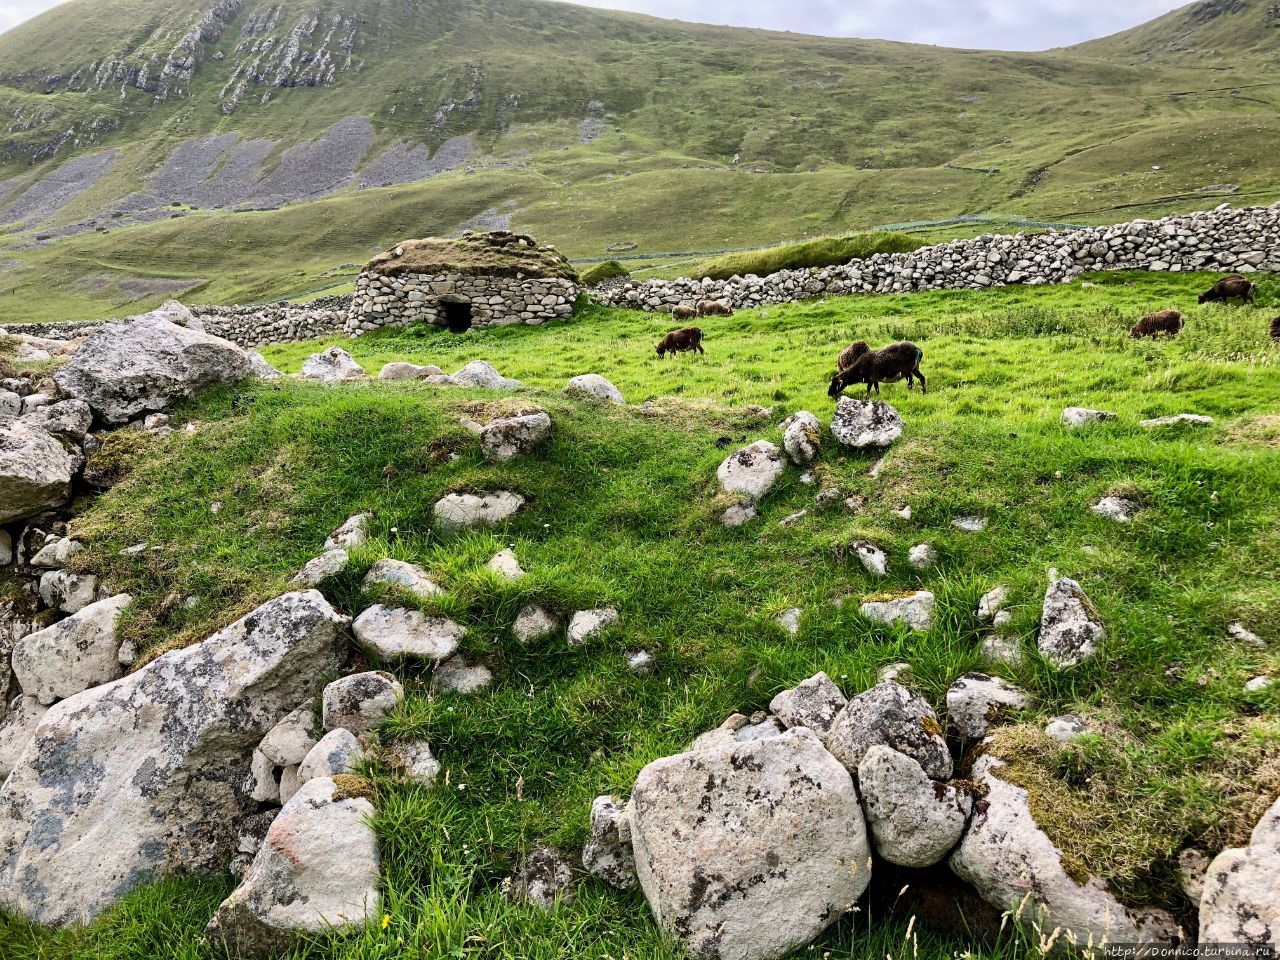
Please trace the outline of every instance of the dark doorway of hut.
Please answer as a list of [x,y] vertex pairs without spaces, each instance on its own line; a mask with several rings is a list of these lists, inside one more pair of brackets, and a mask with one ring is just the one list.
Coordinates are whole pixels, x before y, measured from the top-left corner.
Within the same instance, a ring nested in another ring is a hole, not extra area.
[[461,298],[442,297],[440,303],[447,328],[453,333],[458,334],[464,333],[470,330],[472,326],[472,306],[470,302]]

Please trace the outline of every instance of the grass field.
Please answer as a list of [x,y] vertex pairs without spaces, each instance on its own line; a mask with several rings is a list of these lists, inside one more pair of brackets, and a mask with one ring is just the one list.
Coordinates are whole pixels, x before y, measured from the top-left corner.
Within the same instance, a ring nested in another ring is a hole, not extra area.
[[[502,410],[512,397],[410,384],[314,385],[290,381],[214,393],[180,411],[199,430],[158,441],[120,434],[105,450],[122,479],[107,495],[85,503],[73,529],[91,545],[76,561],[139,598],[125,629],[151,652],[196,641],[277,592],[339,522],[360,509],[376,512],[375,537],[324,590],[345,611],[362,608],[361,574],[382,555],[420,562],[449,592],[428,606],[468,626],[463,649],[495,670],[495,687],[477,697],[431,696],[418,669],[399,670],[410,696],[378,736],[427,736],[449,777],[434,793],[402,786],[372,768],[384,862],[385,923],[308,947],[300,956],[344,960],[390,957],[667,958],[678,954],[661,940],[638,893],[616,894],[586,877],[574,902],[547,914],[505,903],[498,887],[522,851],[543,840],[575,852],[584,841],[590,800],[602,792],[627,793],[639,769],[735,712],[764,708],[775,693],[823,669],[851,694],[869,687],[885,664],[909,661],[912,683],[944,714],[944,691],[961,673],[982,667],[976,599],[999,582],[1012,587],[1014,626],[1030,645],[1050,567],[1081,580],[1108,624],[1108,640],[1094,662],[1062,672],[1032,656],[1019,668],[997,667],[1036,698],[999,742],[1014,777],[1030,788],[1037,816],[1071,859],[1106,878],[1124,900],[1188,910],[1172,879],[1172,858],[1192,842],[1213,850],[1240,841],[1280,789],[1280,685],[1247,695],[1249,677],[1280,674],[1280,532],[1280,349],[1265,337],[1280,287],[1264,279],[1259,309],[1194,305],[1205,277],[1107,273],[1070,286],[827,300],[703,319],[707,355],[659,361],[652,350],[668,318],[588,306],[569,322],[450,335],[429,327],[382,333],[345,343],[372,374],[391,359],[436,363],[450,371],[479,358],[529,386],[519,397],[550,411],[555,437],[532,458],[488,466],[457,418]],[[852,340],[913,339],[923,347],[929,394],[885,387],[907,425],[878,480],[867,474],[874,458],[827,446],[816,474],[867,500],[863,510],[814,512],[790,528],[778,520],[813,503],[814,491],[791,469],[746,529],[724,530],[714,468],[740,441],[777,437],[777,422],[799,408],[830,416],[825,390],[837,350]],[[199,933],[230,880],[180,877],[140,891],[91,927],[49,933],[0,917],[3,960],[140,960],[217,957]],[[917,923],[917,945],[903,941],[915,903],[908,892],[894,910],[870,904],[841,921],[802,957],[1033,957],[1022,942]],[[430,505],[449,490],[517,489],[531,504],[503,531],[442,537],[430,529]],[[620,626],[571,651],[561,637],[524,648],[507,631],[528,601],[563,612],[609,604],[622,611]],[[845,599],[925,587],[938,593],[940,614],[932,632],[917,636],[865,622]],[[1138,314],[1173,305],[1187,312],[1187,329],[1173,342],[1131,342],[1125,333]],[[632,403],[626,408],[592,406],[560,395],[566,378],[584,372],[604,373]],[[1036,733],[1048,718],[1070,710],[1086,715],[1098,736],[1053,749]],[[1121,490],[1143,506],[1135,522],[1121,527],[1088,511],[1097,497]],[[1120,416],[1098,428],[1066,433],[1057,420],[1065,405],[1098,406]],[[875,540],[890,554],[890,578],[872,580],[849,550],[858,539]],[[1137,420],[1181,411],[1214,415],[1211,428],[1146,431]],[[529,576],[510,584],[483,570],[490,555],[512,545]],[[1239,618],[1273,642],[1265,653],[1228,640],[1224,625]],[[324,342],[268,348],[267,358],[290,372]],[[924,540],[936,545],[942,560],[924,573],[906,565],[907,549]],[[622,654],[643,646],[657,656],[654,676],[630,675]],[[805,609],[799,635],[789,636],[771,618],[791,606]],[[991,521],[985,533],[961,534],[949,521],[975,513]],[[141,541],[164,549],[129,558],[118,551]]]

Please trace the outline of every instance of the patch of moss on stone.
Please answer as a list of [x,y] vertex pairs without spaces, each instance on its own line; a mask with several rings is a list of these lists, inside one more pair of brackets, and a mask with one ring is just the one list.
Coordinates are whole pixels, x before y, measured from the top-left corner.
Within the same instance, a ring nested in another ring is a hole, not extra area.
[[943,730],[940,724],[932,717],[927,716],[921,719],[921,726],[924,731],[930,735],[939,736],[943,735]]
[[371,781],[364,777],[351,774],[338,774],[332,778],[334,782],[333,801],[338,802],[349,799],[363,798],[372,803],[376,800],[376,791]]

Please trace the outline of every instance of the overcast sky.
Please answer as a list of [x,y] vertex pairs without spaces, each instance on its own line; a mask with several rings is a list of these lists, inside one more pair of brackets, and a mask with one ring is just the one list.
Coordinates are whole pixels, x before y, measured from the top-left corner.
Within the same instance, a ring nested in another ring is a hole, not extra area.
[[[1074,43],[1127,29],[1182,5],[1178,0],[591,0],[586,5],[643,12],[667,18],[767,28],[832,36],[891,39],[950,46],[1023,50],[1037,50]],[[0,0],[0,33],[56,4],[58,0]]]

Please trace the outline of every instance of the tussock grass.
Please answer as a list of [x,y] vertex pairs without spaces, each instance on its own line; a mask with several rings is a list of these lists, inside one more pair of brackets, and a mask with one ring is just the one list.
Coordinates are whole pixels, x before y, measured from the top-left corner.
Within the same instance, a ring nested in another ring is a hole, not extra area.
[[[200,429],[120,452],[122,480],[73,524],[90,549],[75,560],[139,598],[126,630],[152,651],[196,641],[281,590],[339,522],[360,509],[376,513],[371,539],[323,590],[348,613],[375,600],[359,584],[366,569],[383,555],[420,563],[448,592],[419,605],[467,625],[462,649],[494,670],[495,687],[477,698],[429,695],[425,669],[397,668],[409,697],[378,733],[383,742],[426,736],[444,768],[441,789],[428,793],[369,768],[384,859],[386,925],[315,943],[299,956],[340,960],[401,956],[672,958],[638,893],[617,894],[586,878],[575,901],[546,915],[504,902],[499,886],[523,852],[542,841],[575,852],[585,840],[590,799],[603,792],[626,794],[640,769],[736,712],[763,709],[776,693],[823,669],[849,694],[868,688],[885,664],[909,661],[913,685],[945,715],[944,691],[960,674],[983,667],[975,603],[997,583],[1012,588],[1012,627],[1030,643],[1051,566],[1082,581],[1109,628],[1098,659],[1063,672],[1032,656],[1018,668],[996,668],[1035,698],[999,747],[1073,866],[1103,875],[1126,900],[1185,908],[1169,881],[1171,859],[1184,845],[1240,843],[1262,803],[1274,801],[1280,687],[1244,694],[1249,676],[1280,673],[1272,625],[1280,621],[1280,464],[1271,446],[1242,440],[1280,412],[1279,350],[1265,335],[1271,310],[1195,305],[1204,276],[1110,275],[1072,286],[819,301],[704,319],[707,355],[659,362],[651,350],[670,318],[588,306],[570,321],[455,335],[416,327],[343,342],[372,373],[393,358],[436,363],[450,371],[479,358],[530,385],[518,398],[407,382],[326,386],[288,381],[208,394],[177,414]],[[778,438],[777,423],[799,408],[829,415],[825,386],[838,350],[856,337],[879,344],[907,336],[923,346],[930,393],[884,388],[908,425],[877,481],[867,476],[874,457],[827,446],[814,474],[866,502],[859,511],[813,512],[793,528],[778,521],[813,502],[815,490],[790,469],[747,528],[728,532],[719,522],[715,466],[742,441]],[[90,928],[49,934],[0,918],[3,960],[216,956],[197,935],[226,879],[174,880],[139,892]],[[535,456],[489,466],[457,418],[530,402],[551,412],[555,435]],[[518,490],[530,503],[506,528],[442,537],[430,527],[430,505],[450,490]],[[803,954],[869,960],[910,954],[905,918],[876,915],[864,904]],[[573,650],[561,635],[522,646],[508,632],[520,607],[536,601],[564,617],[582,607],[617,606],[622,623]],[[925,636],[862,621],[856,605],[870,596],[927,588],[938,594],[937,625]],[[920,956],[1035,957],[1034,944],[930,928],[917,922]],[[1136,315],[1172,305],[1187,311],[1187,329],[1174,341],[1134,342],[1126,334]],[[1068,748],[1051,747],[1038,732],[1048,718],[1073,710],[1096,720],[1100,738]],[[591,405],[560,394],[567,377],[588,371],[609,376],[633,406]],[[1134,523],[1121,527],[1088,511],[1097,497],[1122,488],[1142,505]],[[1147,432],[1137,420],[1182,411],[1218,417],[1212,428]],[[1057,421],[1067,404],[1115,410],[1118,421],[1068,433]],[[511,584],[483,569],[493,552],[511,545],[529,575]],[[890,577],[871,578],[850,548],[866,538],[889,552]],[[1262,653],[1227,639],[1224,624],[1238,618],[1274,642]],[[938,566],[920,573],[905,563],[910,546],[927,540],[940,551]],[[320,342],[268,349],[271,362],[293,371]],[[630,675],[623,654],[644,647],[657,657],[653,676]],[[805,609],[799,634],[791,637],[770,618],[794,605]],[[989,519],[985,533],[963,534],[949,522],[973,514]],[[119,550],[144,541],[162,550],[127,558]]]

